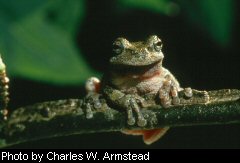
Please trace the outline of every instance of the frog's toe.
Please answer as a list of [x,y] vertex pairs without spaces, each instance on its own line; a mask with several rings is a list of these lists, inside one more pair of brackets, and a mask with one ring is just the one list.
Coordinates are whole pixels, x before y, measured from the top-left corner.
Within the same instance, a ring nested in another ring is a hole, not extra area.
[[173,105],[179,105],[180,104],[180,100],[179,97],[173,97],[172,101]]
[[165,99],[161,99],[161,105],[165,108],[167,108],[171,106],[171,99],[169,98],[163,98]]
[[91,104],[87,104],[86,109],[86,118],[89,119],[93,118],[93,114],[92,109],[90,105]]
[[129,126],[130,124],[131,126],[135,124],[135,118],[131,117],[133,118],[129,118],[127,122]]
[[94,108],[97,109],[101,109],[102,105],[100,101],[98,100],[99,101],[95,101],[94,104]]
[[147,125],[147,120],[143,118],[138,119],[138,123],[137,121],[138,126],[143,127]]
[[192,89],[189,87],[184,89],[184,93],[187,98],[191,98],[193,95]]
[[87,112],[86,117],[88,119],[94,118],[93,117],[93,113],[91,112]]

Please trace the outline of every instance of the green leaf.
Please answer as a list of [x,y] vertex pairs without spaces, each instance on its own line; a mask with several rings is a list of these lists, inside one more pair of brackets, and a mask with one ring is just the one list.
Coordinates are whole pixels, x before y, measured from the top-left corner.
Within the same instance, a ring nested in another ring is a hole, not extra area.
[[161,13],[167,15],[175,15],[178,11],[178,6],[174,3],[169,0],[118,0],[119,4],[124,6],[129,7],[141,9],[143,9],[154,12],[159,13]]
[[49,22],[50,24],[58,26],[68,32],[73,37],[77,36],[76,35],[76,32],[80,26],[83,19],[85,15],[85,0],[73,0],[69,1],[63,0],[60,0],[56,1],[51,1],[46,9],[47,11]]
[[3,56],[3,58],[7,66],[8,73],[12,76],[19,76],[31,79],[48,82],[56,84],[76,84],[84,82],[88,77],[95,74],[88,66],[82,56],[80,51],[76,47],[73,37],[73,27],[76,26],[75,21],[70,21],[69,26],[61,26],[60,23],[53,23],[47,20],[47,10],[51,4],[47,3],[44,7],[36,8],[35,12],[24,16],[19,19],[10,22],[8,18],[0,19],[0,24],[1,28],[0,33],[0,50]]
[[187,17],[193,22],[204,29],[208,31],[211,37],[222,46],[225,46],[230,43],[232,34],[232,30],[234,19],[234,4],[232,0],[196,0],[189,1],[183,0],[178,0],[179,4],[186,13]]
[[[28,15],[29,14],[35,11],[39,8],[45,4],[46,4],[47,0],[30,0],[32,1],[26,0],[17,1],[15,0],[0,0],[0,7],[1,19],[4,18],[4,17],[11,21],[14,20],[16,20]],[[5,13],[3,17],[2,13]]]

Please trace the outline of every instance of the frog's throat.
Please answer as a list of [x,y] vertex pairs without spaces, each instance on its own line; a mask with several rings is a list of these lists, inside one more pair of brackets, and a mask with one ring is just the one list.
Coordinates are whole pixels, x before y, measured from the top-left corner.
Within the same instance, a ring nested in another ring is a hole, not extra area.
[[144,80],[150,79],[156,76],[160,76],[162,71],[162,64],[158,63],[160,64],[158,64],[154,66],[144,73],[140,75],[139,74],[139,78],[141,81]]
[[156,70],[158,71],[151,72],[147,72],[144,74],[140,76],[139,75],[139,80],[144,81],[142,80],[147,80],[157,76],[160,76],[162,71],[161,70],[161,69]]
[[137,66],[129,68],[121,69],[115,69],[112,71],[115,75],[124,77],[125,78],[134,79],[141,80],[139,81],[150,79],[156,76],[157,76],[161,75],[162,69],[162,60],[153,64],[146,66],[137,67]]

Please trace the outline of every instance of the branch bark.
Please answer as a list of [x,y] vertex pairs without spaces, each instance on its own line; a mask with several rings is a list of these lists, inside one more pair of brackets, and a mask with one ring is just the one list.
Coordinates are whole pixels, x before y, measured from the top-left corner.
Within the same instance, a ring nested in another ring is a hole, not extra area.
[[[101,109],[95,110],[93,118],[87,120],[85,111],[82,107],[83,99],[66,99],[68,100],[63,100],[39,103],[34,105],[20,108],[15,110],[11,115],[8,120],[0,123],[0,147],[4,147],[28,141],[46,138],[85,133],[120,131],[126,129],[140,129],[137,125],[129,126],[127,123],[126,112],[107,107],[103,103]],[[210,96],[210,102],[206,104],[197,104],[174,106],[167,109],[163,108],[159,105],[147,109],[143,109],[143,115],[148,120],[148,124],[141,129],[152,129],[167,126],[174,127],[179,126],[202,125],[221,124],[240,123],[240,91],[235,89],[230,90],[226,88],[225,90],[211,91],[208,92]]]

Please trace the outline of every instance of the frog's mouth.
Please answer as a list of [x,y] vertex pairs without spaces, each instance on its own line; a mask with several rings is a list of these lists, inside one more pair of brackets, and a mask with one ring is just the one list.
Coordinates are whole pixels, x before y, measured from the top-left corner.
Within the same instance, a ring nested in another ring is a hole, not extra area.
[[142,66],[134,66],[124,65],[120,66],[120,65],[116,67],[116,65],[113,70],[118,74],[120,75],[127,76],[137,79],[147,79],[155,76],[160,74],[160,72],[162,64],[162,59],[159,60],[151,64]]

